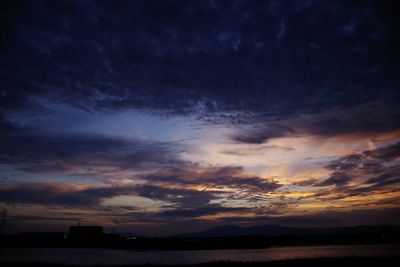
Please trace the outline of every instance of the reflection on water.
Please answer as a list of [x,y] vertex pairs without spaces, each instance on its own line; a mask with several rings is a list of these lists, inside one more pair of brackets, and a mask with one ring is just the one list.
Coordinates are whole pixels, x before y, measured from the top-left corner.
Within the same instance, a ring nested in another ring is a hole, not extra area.
[[360,245],[358,246],[315,246],[293,247],[279,247],[263,249],[229,250],[207,250],[185,251],[144,251],[97,249],[73,248],[10,248],[0,249],[0,261],[7,262],[45,262],[89,265],[98,264],[128,264],[151,263],[162,263],[166,264],[181,263],[195,263],[224,260],[229,261],[262,261],[286,259],[301,258],[330,257],[359,256],[379,257],[386,256],[400,256],[400,245]]

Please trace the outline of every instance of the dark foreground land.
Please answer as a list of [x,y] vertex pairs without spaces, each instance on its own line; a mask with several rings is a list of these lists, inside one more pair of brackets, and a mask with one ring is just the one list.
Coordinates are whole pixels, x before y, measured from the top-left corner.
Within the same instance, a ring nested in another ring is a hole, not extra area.
[[79,239],[75,240],[60,238],[47,238],[39,234],[28,237],[18,235],[0,238],[0,248],[100,248],[123,249],[148,250],[204,250],[227,249],[247,249],[264,248],[280,246],[304,246],[327,245],[359,245],[364,244],[368,245],[377,244],[400,244],[400,233],[390,233],[383,235],[381,233],[355,234],[319,235],[272,236],[250,236],[232,237],[210,238],[185,238],[181,237],[151,238],[138,238],[131,240],[111,235],[107,235],[97,239]]
[[353,227],[319,228],[295,228],[276,225],[266,225],[250,227],[227,226],[212,227],[204,232],[190,233],[167,237],[152,237],[128,236],[103,233],[102,226],[70,226],[69,236],[61,232],[27,232],[11,235],[0,235],[0,248],[101,248],[147,250],[203,250],[226,249],[242,249],[265,248],[277,246],[337,245],[374,244],[400,244],[400,225],[357,226]]
[[[213,262],[194,264],[178,264],[174,265],[152,264],[126,265],[93,265],[96,266],[111,266],[130,267],[128,266],[137,267],[155,267],[159,266],[170,267],[211,267],[216,266],[220,267],[231,266],[236,267],[240,266],[255,267],[259,267],[263,266],[274,267],[297,266],[318,267],[322,266],[326,267],[351,266],[360,266],[364,267],[369,266],[399,266],[400,262],[400,256],[398,257],[357,257],[335,258],[324,258],[302,259],[296,259],[272,261],[260,262],[233,262],[227,261]],[[17,267],[40,266],[48,267],[52,266],[59,267],[63,267],[84,266],[86,265],[53,264],[55,263],[2,263],[3,266]]]

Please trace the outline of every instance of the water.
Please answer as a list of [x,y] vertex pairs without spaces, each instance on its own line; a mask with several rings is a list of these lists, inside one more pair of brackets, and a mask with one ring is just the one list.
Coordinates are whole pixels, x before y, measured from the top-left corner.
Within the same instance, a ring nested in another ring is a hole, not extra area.
[[400,245],[354,245],[352,246],[309,246],[287,247],[278,247],[262,249],[230,250],[205,250],[183,251],[142,251],[80,248],[10,248],[0,249],[0,262],[45,262],[88,265],[101,264],[107,265],[118,264],[162,263],[165,264],[188,263],[196,263],[225,260],[226,261],[263,261],[287,259],[302,258],[331,257],[360,256],[376,257],[395,256],[400,256]]

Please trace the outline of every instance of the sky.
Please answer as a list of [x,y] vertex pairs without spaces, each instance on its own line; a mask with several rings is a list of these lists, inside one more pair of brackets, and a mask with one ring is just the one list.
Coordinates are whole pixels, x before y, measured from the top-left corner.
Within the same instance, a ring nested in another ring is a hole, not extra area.
[[7,211],[5,231],[10,233],[25,231],[67,231],[68,225],[103,225],[107,231],[133,232],[139,235],[159,236],[204,230],[212,226],[229,225],[250,226],[268,224],[302,227],[326,227],[387,224],[400,224],[400,34],[399,1],[295,0],[246,1],[242,0],[134,1],[15,1],[7,0],[0,3],[0,208]]

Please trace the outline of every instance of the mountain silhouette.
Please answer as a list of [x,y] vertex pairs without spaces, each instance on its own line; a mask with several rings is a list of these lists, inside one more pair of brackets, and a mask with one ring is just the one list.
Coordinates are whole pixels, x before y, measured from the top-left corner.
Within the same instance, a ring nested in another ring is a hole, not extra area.
[[246,227],[231,225],[225,225],[223,226],[219,226],[213,227],[201,232],[187,233],[177,235],[177,237],[188,238],[200,238],[223,237],[229,237],[252,236],[260,235],[269,236],[281,236],[304,235],[319,235],[342,234],[352,234],[373,233],[377,233],[400,232],[400,225],[389,225],[367,226],[341,227],[327,228],[308,228],[288,227],[277,225],[266,225]]

